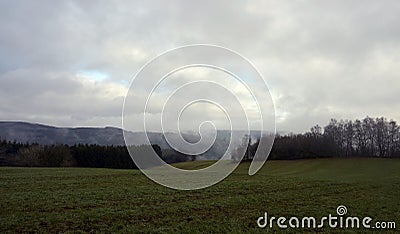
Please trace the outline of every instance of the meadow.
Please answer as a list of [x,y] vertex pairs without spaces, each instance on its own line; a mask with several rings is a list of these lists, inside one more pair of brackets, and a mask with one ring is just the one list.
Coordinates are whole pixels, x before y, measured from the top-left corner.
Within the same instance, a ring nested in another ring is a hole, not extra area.
[[[396,221],[396,229],[384,230],[389,233],[397,233],[400,229],[400,159],[354,158],[346,159],[336,158],[284,161],[268,161],[257,175],[251,176],[247,174],[249,163],[243,163],[228,178],[213,186],[205,189],[192,191],[179,191],[166,188],[155,183],[146,177],[139,170],[83,168],[40,168],[0,167],[0,232],[47,232],[51,233],[66,232],[112,232],[131,233],[135,232],[180,233],[260,233],[282,231],[291,233],[308,232],[349,233],[357,232],[362,233],[377,231],[375,229],[328,228],[328,224],[322,228],[281,229],[275,224],[273,228],[258,228],[256,220],[266,212],[273,216],[297,217],[312,216],[317,218],[331,214],[336,215],[336,208],[340,205],[347,206],[347,215],[363,217],[367,216],[372,217],[373,221]],[[176,164],[179,168],[194,169],[204,167],[213,163],[208,161],[200,161]]]

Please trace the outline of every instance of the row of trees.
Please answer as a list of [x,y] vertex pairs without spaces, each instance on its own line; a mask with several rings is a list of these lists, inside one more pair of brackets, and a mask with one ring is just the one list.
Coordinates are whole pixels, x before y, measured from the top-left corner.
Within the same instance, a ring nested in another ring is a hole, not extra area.
[[[400,128],[394,120],[388,121],[385,117],[373,118],[367,117],[361,120],[339,120],[333,119],[324,127],[317,125],[311,128],[310,131],[303,134],[296,134],[276,135],[269,159],[297,159],[310,158],[333,157],[349,157],[353,156],[364,157],[385,157],[396,158],[400,157]],[[239,160],[241,155],[238,151],[245,152],[243,159],[244,161],[252,159],[259,144],[259,140],[254,142],[247,136],[245,136],[242,143],[232,155],[233,160]],[[244,146],[248,148],[243,151]]]
[[347,157],[351,156],[368,157],[392,157],[390,158],[400,157],[400,128],[394,120],[388,121],[385,117],[373,118],[367,117],[361,120],[339,120],[333,119],[323,128],[318,125],[312,127],[310,131],[304,134],[290,134],[282,136],[277,136],[271,153],[271,159],[277,159],[313,158],[318,157]]
[[64,167],[69,167],[73,166],[80,167],[94,167],[117,168],[136,168],[125,146],[113,146],[85,145],[81,144],[72,146],[64,145],[50,145],[28,144],[22,144],[13,142],[1,141],[0,144],[0,165],[19,166],[25,166]]
[[[25,144],[14,142],[4,141],[0,141],[0,165],[15,166],[25,166],[32,167],[36,166],[49,167],[87,167],[110,168],[136,168],[136,166],[131,158],[127,149],[125,146],[107,146],[80,144],[71,146],[65,145],[51,145]],[[151,146],[158,155],[162,157],[162,153],[161,148],[157,145],[153,145]],[[145,146],[130,146],[133,151]]]
[[384,117],[373,119],[375,118],[367,117],[362,120],[348,121],[337,121],[333,119],[331,121],[324,129],[323,135],[315,126],[311,133],[312,134],[318,137],[324,136],[330,140],[334,144],[337,155],[347,156],[351,155],[368,156],[391,157],[398,156],[400,152],[400,136],[399,127],[394,119],[389,121]]

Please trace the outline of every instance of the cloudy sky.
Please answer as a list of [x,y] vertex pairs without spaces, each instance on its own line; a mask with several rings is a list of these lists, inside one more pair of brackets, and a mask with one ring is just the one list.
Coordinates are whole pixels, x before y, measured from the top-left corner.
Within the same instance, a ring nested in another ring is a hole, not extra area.
[[304,132],[315,124],[326,125],[330,118],[355,118],[384,116],[400,121],[400,1],[200,1],[196,3],[189,1],[135,1],[16,1],[0,0],[0,120],[20,120],[60,126],[121,126],[122,104],[131,79],[146,62],[165,51],[179,46],[201,43],[219,45],[236,51],[250,60],[262,74],[269,86],[276,108],[277,130],[282,131]]

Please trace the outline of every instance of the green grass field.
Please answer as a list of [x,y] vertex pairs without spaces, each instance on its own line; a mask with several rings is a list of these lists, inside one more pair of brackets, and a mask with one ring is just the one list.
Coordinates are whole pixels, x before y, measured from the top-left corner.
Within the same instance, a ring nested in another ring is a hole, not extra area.
[[[247,176],[248,164],[244,163],[231,175],[221,183],[205,189],[193,191],[179,191],[166,188],[154,183],[137,170],[92,169],[78,168],[16,168],[6,167],[0,168],[0,232],[89,232],[181,232],[188,233],[199,232],[206,233],[241,232],[252,233],[278,231],[297,232],[372,232],[374,229],[332,229],[327,227],[320,229],[279,229],[275,223],[274,229],[267,228],[261,229],[257,227],[256,220],[267,211],[270,216],[298,217],[313,216],[317,218],[331,214],[336,215],[336,207],[344,204],[347,208],[347,215],[364,217],[369,215],[375,221],[396,221],[396,228],[386,232],[398,232],[400,224],[400,159],[329,159],[286,161],[268,161],[259,173],[253,176]],[[206,166],[212,162],[179,163],[178,167],[192,169]]]

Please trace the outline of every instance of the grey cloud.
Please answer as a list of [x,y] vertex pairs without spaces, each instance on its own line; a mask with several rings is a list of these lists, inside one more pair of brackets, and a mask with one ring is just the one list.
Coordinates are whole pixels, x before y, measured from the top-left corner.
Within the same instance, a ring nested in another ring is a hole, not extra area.
[[[399,99],[400,35],[399,23],[400,1],[254,1],[245,2],[217,1],[204,1],[195,3],[188,1],[95,1],[1,1],[0,9],[0,119],[17,119],[65,125],[120,125],[118,116],[121,111],[123,89],[127,88],[126,84],[145,62],[168,49],[186,44],[203,43],[217,44],[237,51],[253,61],[268,82],[274,97],[279,118],[277,130],[294,131],[305,131],[315,123],[325,124],[331,117],[342,118],[362,117],[366,115],[384,115],[390,118],[399,119]],[[109,78],[104,81],[84,83],[75,76],[83,70],[97,71],[107,74]]]

